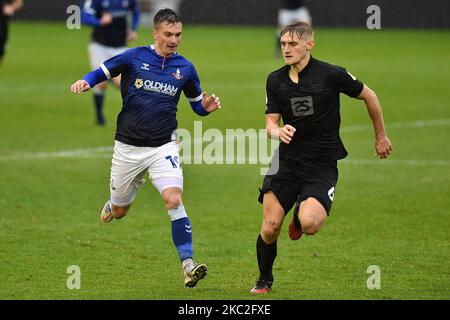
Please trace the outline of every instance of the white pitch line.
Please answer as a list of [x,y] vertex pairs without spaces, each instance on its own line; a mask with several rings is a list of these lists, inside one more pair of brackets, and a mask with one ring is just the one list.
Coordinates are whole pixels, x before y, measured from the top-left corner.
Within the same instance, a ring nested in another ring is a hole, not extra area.
[[[392,129],[415,128],[427,127],[440,126],[446,126],[450,125],[450,119],[433,119],[431,120],[422,120],[406,122],[400,122],[386,123],[387,130]],[[354,125],[350,126],[342,127],[340,131],[346,133],[353,132],[357,132],[366,131],[374,128],[370,125]]]
[[450,166],[450,160],[414,160],[410,159],[406,160],[386,159],[345,159],[338,162],[345,164],[362,165],[399,165],[420,166]]
[[[66,150],[50,152],[13,152],[4,155],[0,155],[0,161],[20,160],[39,159],[62,158],[109,158],[112,156],[113,148],[112,146],[105,146],[101,147]],[[387,129],[394,128],[417,128],[435,126],[445,126],[450,125],[450,119],[435,119],[431,120],[422,120],[407,122],[396,122],[387,124]],[[411,165],[432,165],[445,166],[449,165],[447,160],[438,160],[434,161],[430,160],[389,160],[386,162],[391,164],[395,163]],[[341,132],[346,132],[344,133],[372,130],[372,125],[354,125],[354,126],[341,127]],[[345,160],[346,163],[359,164],[371,164],[372,162],[377,163],[376,160],[367,159],[359,160]],[[193,142],[195,144],[203,143],[202,144],[211,142],[196,138]],[[223,137],[217,137],[215,142],[223,141]],[[255,159],[245,159],[247,163],[249,161],[254,162]],[[238,158],[234,160],[238,163]]]
[[65,150],[61,151],[49,152],[44,152],[24,153],[16,152],[6,155],[0,156],[0,160],[20,160],[39,159],[62,158],[102,158],[102,154],[106,155],[107,152],[108,157],[111,157],[113,151],[113,147],[109,146],[107,147],[100,147],[80,149]]
[[[392,165],[425,166],[450,166],[450,160],[416,160],[410,159],[404,160],[382,159],[346,159],[338,161],[339,164],[364,165]],[[217,165],[227,165],[227,160],[230,165],[244,165],[248,164],[255,165],[267,166],[271,163],[259,163],[259,159],[256,157],[239,157],[233,158],[225,157],[222,162]],[[190,158],[188,164],[205,164],[204,157],[200,158],[195,156]],[[183,163],[187,164],[187,159],[184,157],[182,157]]]
[[[0,156],[0,161],[17,160],[42,159],[72,158],[73,159],[110,159],[112,156],[112,147],[97,147],[99,148],[70,150],[55,152],[48,152],[23,154],[21,155],[17,154],[8,156]],[[350,159],[352,158],[339,161],[338,163],[356,165],[385,165],[430,166],[450,166],[450,160],[425,160],[409,159],[405,160],[387,159],[382,160],[378,159]],[[224,157],[221,165],[248,165],[246,164],[268,166],[270,163],[259,163],[260,159],[256,157]],[[201,157],[191,156],[192,157],[183,156],[183,162],[186,164],[194,164],[196,163],[205,164],[205,157]]]

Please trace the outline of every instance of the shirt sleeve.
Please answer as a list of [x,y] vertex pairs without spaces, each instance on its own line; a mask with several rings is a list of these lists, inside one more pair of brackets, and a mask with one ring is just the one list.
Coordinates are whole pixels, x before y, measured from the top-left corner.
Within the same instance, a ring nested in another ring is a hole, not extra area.
[[190,79],[188,80],[183,88],[183,91],[191,106],[191,107],[195,113],[201,116],[205,116],[209,114],[206,110],[203,109],[201,101],[202,101],[202,89],[200,85],[200,81],[197,73],[194,66],[192,64],[191,68],[191,72]]
[[95,0],[87,0],[83,3],[81,19],[82,23],[88,25],[96,27],[100,26],[100,19],[97,17],[99,12],[98,11],[98,6]]
[[266,107],[265,112],[266,114],[275,113],[281,114],[281,112],[279,100],[274,87],[274,81],[273,76],[269,75],[266,82]]
[[364,84],[351,74],[344,68],[338,67],[335,72],[333,76],[333,82],[335,87],[338,92],[341,92],[353,98],[358,96],[362,91]]
[[139,25],[140,21],[140,11],[139,6],[136,0],[132,0],[132,1],[130,4],[130,9],[132,12],[132,20],[131,29],[134,31],[136,31]]
[[198,75],[194,66],[192,64],[191,69],[191,74],[189,80],[188,80],[183,88],[183,91],[188,101],[197,101],[201,100],[202,96],[202,89],[200,85],[200,81]]
[[108,79],[113,78],[123,73],[128,69],[131,64],[137,48],[133,48],[124,51],[124,52],[109,59],[103,62],[100,67],[103,71]]

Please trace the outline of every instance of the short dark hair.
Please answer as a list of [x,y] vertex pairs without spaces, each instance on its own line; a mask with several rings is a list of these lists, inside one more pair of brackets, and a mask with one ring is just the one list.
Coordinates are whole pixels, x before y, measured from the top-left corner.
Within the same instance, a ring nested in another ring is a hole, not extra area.
[[280,33],[280,39],[285,33],[289,33],[289,35],[293,36],[294,34],[298,36],[301,39],[305,39],[304,36],[308,38],[313,37],[314,33],[311,27],[308,23],[304,22],[299,22],[294,24],[288,25],[283,28]]
[[156,13],[154,17],[154,28],[158,27],[161,23],[166,22],[169,24],[183,23],[182,17],[175,12],[174,10],[167,8],[163,8]]

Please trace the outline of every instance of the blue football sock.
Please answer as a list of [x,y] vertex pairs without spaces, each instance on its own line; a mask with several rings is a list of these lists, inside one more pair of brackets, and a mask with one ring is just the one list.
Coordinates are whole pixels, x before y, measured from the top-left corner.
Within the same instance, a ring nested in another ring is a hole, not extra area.
[[188,217],[184,217],[179,219],[172,221],[172,236],[173,242],[178,252],[179,257],[181,262],[189,258],[193,258],[192,230]]

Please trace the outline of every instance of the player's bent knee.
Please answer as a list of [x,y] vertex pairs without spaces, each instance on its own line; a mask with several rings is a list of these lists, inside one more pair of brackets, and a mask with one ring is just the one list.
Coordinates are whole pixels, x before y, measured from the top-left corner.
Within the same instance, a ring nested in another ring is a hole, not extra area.
[[279,225],[269,224],[265,223],[262,228],[261,233],[263,240],[267,240],[267,241],[271,242],[277,239],[280,233],[281,229],[281,225],[277,226]]
[[313,235],[317,233],[320,229],[322,225],[323,221],[322,222],[317,219],[311,218],[304,218],[300,220],[302,228],[303,233],[307,234],[308,235]]
[[317,233],[320,229],[320,227],[312,226],[314,227],[304,228],[302,227],[303,232],[307,235],[313,235]]
[[165,204],[168,209],[170,209],[174,208],[178,206],[183,203],[182,202],[181,191],[176,191],[170,190],[172,191],[164,191],[162,196]]

